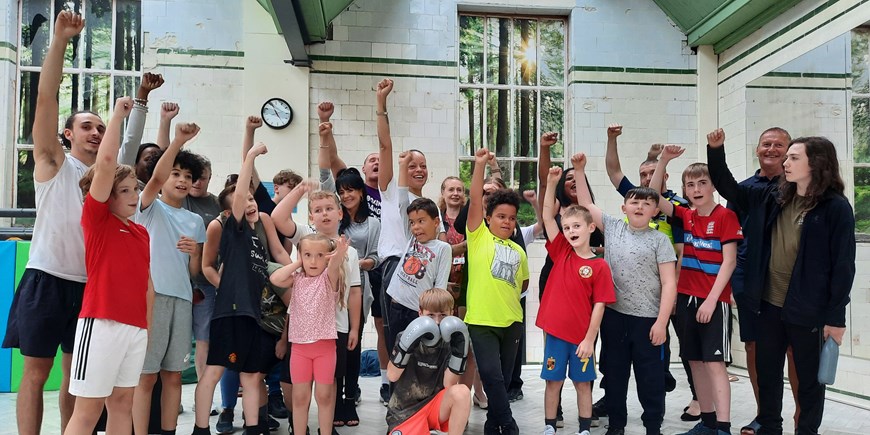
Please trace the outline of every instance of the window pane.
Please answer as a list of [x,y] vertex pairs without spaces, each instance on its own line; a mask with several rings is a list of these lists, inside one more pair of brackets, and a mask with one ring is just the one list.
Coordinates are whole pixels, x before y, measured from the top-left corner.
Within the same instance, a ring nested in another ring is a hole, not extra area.
[[520,91],[515,91],[514,104],[514,132],[512,152],[514,157],[537,157],[537,140],[535,139],[537,135],[537,92],[532,90],[522,90]]
[[487,72],[486,83],[504,84],[508,83],[510,56],[510,24],[511,20],[506,18],[487,18]]
[[482,139],[483,111],[483,90],[479,89],[464,89],[460,91],[461,96],[459,113],[460,143],[459,155],[473,156],[476,149],[483,146]]
[[540,50],[540,66],[539,70],[540,78],[540,84],[543,86],[564,86],[565,64],[564,35],[564,25],[563,21],[548,20],[539,22],[540,42],[538,46]]
[[139,71],[141,68],[141,54],[142,50],[141,31],[141,0],[116,0],[116,24],[115,69],[131,71]]
[[[67,45],[64,58],[64,67],[80,67],[81,61],[81,33],[71,39],[69,44]],[[82,10],[81,0],[55,0],[54,19],[55,21],[58,14],[64,10],[70,10],[75,12],[81,14]]]
[[59,116],[58,124],[63,125],[68,117],[75,111],[77,111],[82,107],[80,102],[81,88],[81,82],[79,74],[63,74],[62,80],[60,85],[59,94]]
[[461,161],[459,164],[459,177],[465,185],[466,189],[470,189],[470,185],[473,168],[473,161]]
[[523,162],[515,162],[514,165],[513,179],[510,187],[521,191],[535,189],[537,185],[537,163],[525,161]]
[[551,159],[562,159],[564,156],[564,141],[563,135],[564,131],[563,127],[564,123],[564,93],[560,91],[546,91],[541,93],[541,128],[539,136],[545,132],[555,132],[559,133],[559,138],[556,144],[551,147]]
[[507,90],[492,90],[487,92],[487,135],[486,144],[490,151],[494,151],[498,157],[509,157],[510,113],[510,102],[511,92]]
[[34,161],[32,150],[18,150],[17,154],[18,156],[17,163],[18,167],[17,178],[16,203],[19,208],[35,208],[35,195],[33,179]]
[[86,27],[83,32],[84,42],[84,68],[109,69],[111,64],[112,26],[112,0],[89,0],[86,6]]
[[84,76],[82,93],[84,109],[93,111],[100,115],[103,119],[108,119],[113,100],[110,91],[110,76],[101,74],[85,74]]
[[20,59],[20,65],[24,66],[37,65],[42,64],[49,45],[50,37],[50,31],[51,3],[47,0],[24,0],[22,5],[21,28],[21,47],[19,47]]
[[482,83],[483,65],[483,54],[484,50],[483,45],[484,25],[485,21],[483,17],[465,16],[460,16],[460,46],[459,77],[460,83]]
[[32,132],[36,103],[39,76],[39,72],[22,72],[20,80],[21,89],[19,107],[19,122],[17,138],[17,143],[24,144],[32,144]]
[[870,163],[870,99],[864,98],[852,98],[852,108],[854,159],[855,163]]
[[137,88],[138,78],[131,76],[114,76],[114,86],[113,95],[110,107],[114,107],[114,101],[125,96],[135,97]]
[[514,84],[525,85],[537,85],[537,43],[536,30],[537,26],[534,20],[519,19],[514,21],[513,50],[514,58],[513,75],[512,80]]
[[870,232],[870,168],[864,167],[857,167],[854,169],[855,191],[855,208],[856,230],[858,232],[866,233]]

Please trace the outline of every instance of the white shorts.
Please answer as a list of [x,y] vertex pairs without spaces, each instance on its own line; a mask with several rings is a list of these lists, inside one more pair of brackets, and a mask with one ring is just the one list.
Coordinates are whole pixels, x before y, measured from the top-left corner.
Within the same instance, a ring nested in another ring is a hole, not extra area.
[[75,396],[92,398],[109,397],[115,387],[134,387],[138,384],[146,353],[148,341],[148,333],[146,329],[106,319],[79,318],[77,324],[72,360],[69,391]]

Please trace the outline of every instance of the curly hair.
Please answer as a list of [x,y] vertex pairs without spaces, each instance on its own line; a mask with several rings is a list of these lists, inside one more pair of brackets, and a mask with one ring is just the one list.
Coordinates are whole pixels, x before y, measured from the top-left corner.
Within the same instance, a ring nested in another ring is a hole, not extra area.
[[[181,169],[191,171],[192,182],[196,182],[201,177],[204,170],[204,165],[201,159],[198,155],[186,150],[181,150],[176,157],[172,167],[178,166]],[[153,173],[160,159],[166,151],[162,150],[155,158],[148,162],[147,170],[149,179],[153,176]]]
[[520,195],[515,191],[508,189],[499,189],[489,195],[486,201],[486,216],[491,216],[495,208],[500,205],[504,204],[512,206],[518,211],[520,207],[521,199]]

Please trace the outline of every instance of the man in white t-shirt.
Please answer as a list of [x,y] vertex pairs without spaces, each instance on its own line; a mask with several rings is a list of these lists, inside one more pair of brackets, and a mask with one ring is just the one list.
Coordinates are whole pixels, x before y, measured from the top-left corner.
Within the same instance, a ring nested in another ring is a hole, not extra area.
[[[63,376],[59,400],[62,432],[74,409],[75,397],[68,393],[70,368],[76,324],[82,300],[86,278],[83,234],[80,223],[82,213],[83,199],[78,182],[94,161],[106,127],[98,115],[87,110],[74,113],[66,120],[60,144],[57,134],[59,110],[57,96],[61,82],[64,53],[69,41],[81,32],[85,22],[80,15],[63,10],[57,17],[50,46],[42,66],[32,132],[37,215],[34,227],[28,264],[12,303],[3,348],[19,348],[24,358],[24,370],[16,402],[17,432],[23,434],[39,434],[42,421],[43,389],[50,372],[59,345],[63,353],[62,362]],[[64,146],[70,149],[69,155],[64,152]]]

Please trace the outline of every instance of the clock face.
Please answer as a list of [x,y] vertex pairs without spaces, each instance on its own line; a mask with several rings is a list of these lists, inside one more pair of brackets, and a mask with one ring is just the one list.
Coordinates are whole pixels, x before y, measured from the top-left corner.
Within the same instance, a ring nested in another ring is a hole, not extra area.
[[271,128],[280,129],[287,127],[293,119],[293,111],[289,104],[284,100],[280,98],[273,98],[266,101],[261,110],[261,116],[265,124]]

